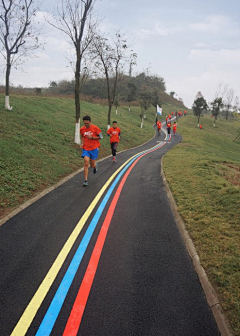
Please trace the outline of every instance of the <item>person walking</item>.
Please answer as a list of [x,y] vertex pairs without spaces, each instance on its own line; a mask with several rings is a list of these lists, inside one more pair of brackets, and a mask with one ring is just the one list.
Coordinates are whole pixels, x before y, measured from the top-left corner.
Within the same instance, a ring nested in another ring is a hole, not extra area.
[[84,180],[83,185],[84,187],[88,186],[88,176],[89,164],[93,169],[93,173],[96,174],[98,170],[98,165],[96,162],[98,155],[100,144],[99,140],[102,139],[102,133],[100,128],[95,125],[94,126],[91,122],[91,117],[87,115],[82,118],[84,119],[83,120],[84,126],[80,128],[80,132],[82,143],[80,147],[81,149],[82,147],[82,156],[81,156],[84,160]]
[[117,122],[118,121],[113,121],[112,126],[107,132],[107,135],[110,136],[110,144],[112,152],[113,158],[113,162],[116,162],[116,153],[118,144],[120,140],[121,134],[121,129],[118,127]]

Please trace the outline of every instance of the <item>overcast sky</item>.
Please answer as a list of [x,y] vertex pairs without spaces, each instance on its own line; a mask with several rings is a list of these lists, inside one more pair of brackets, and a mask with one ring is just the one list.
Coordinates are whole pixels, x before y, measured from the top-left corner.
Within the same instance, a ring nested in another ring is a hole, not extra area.
[[[137,63],[133,70],[134,75],[145,71],[152,75],[162,76],[165,80],[167,92],[174,91],[178,98],[182,98],[187,107],[191,107],[197,92],[200,91],[208,102],[213,100],[217,89],[220,84],[234,90],[236,96],[240,96],[240,0],[96,0],[99,15],[103,18],[102,25],[105,31],[114,32],[120,30],[129,41],[135,41],[131,48],[138,54]],[[29,60],[25,66],[23,73],[20,69],[12,71],[11,84],[35,87],[47,87],[52,80],[56,81],[64,79],[70,79],[74,77],[67,60],[70,50],[66,37],[48,26],[46,30],[48,36],[45,50],[37,50],[38,58]],[[56,3],[56,0],[45,0],[42,11],[51,11],[51,5]],[[4,76],[3,71],[0,80],[4,85]],[[43,18],[45,13],[39,13],[39,18]]]

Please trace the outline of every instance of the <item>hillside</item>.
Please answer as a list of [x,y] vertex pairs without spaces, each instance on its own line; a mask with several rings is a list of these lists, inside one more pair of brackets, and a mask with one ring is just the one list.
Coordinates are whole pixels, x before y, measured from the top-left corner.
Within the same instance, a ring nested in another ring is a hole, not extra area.
[[[52,185],[65,176],[77,170],[83,166],[83,161],[80,157],[81,153],[79,146],[74,145],[75,117],[75,111],[74,100],[70,98],[59,98],[15,95],[11,97],[11,105],[15,108],[11,111],[7,111],[3,108],[4,104],[4,98],[2,94],[0,103],[2,107],[0,109],[1,116],[0,127],[0,150],[1,154],[0,161],[1,172],[0,179],[0,218],[25,201],[37,194],[43,189]],[[117,116],[113,111],[112,118],[117,120],[122,130],[122,138],[118,151],[137,146],[151,138],[154,134],[152,126],[155,121],[155,110],[151,107],[147,112],[147,117],[141,130],[140,125],[140,107],[133,106],[130,113],[126,106],[120,106]],[[82,116],[86,114],[91,115],[93,123],[97,124],[103,131],[103,136],[107,129],[107,107],[82,101]],[[109,138],[105,135],[101,143],[100,158],[110,155]],[[167,104],[163,110],[170,112],[171,107]],[[171,106],[176,109],[176,106]]]

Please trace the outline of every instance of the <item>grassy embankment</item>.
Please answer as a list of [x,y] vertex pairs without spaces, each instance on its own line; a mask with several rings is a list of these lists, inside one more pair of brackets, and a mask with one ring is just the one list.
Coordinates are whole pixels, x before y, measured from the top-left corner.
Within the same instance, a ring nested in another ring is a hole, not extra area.
[[227,317],[235,334],[240,336],[240,144],[233,141],[240,130],[240,122],[217,121],[216,128],[213,128],[213,120],[209,117],[202,118],[203,130],[196,128],[197,120],[193,115],[180,119],[177,131],[183,136],[183,141],[164,156],[164,171],[184,222],[197,250],[202,264],[205,269],[210,280],[217,293]]
[[[11,111],[7,111],[3,108],[4,104],[4,96],[0,95],[0,102],[0,196],[0,218],[42,190],[54,184],[67,175],[77,170],[83,166],[83,161],[80,157],[82,151],[74,144],[75,120],[74,99],[25,96],[11,96],[11,105],[15,108]],[[111,117],[117,120],[122,131],[122,139],[119,146],[118,151],[137,146],[149,140],[155,134],[152,126],[155,120],[155,112],[153,108],[147,110],[147,117],[141,130],[140,126],[140,107],[132,107],[130,114],[126,106],[121,106],[116,116],[114,108]],[[87,114],[91,115],[93,123],[99,126],[106,135],[107,125],[107,106],[82,102],[82,115]],[[109,137],[105,136],[101,142],[100,158],[110,155]],[[166,109],[169,113],[171,109],[169,105]]]

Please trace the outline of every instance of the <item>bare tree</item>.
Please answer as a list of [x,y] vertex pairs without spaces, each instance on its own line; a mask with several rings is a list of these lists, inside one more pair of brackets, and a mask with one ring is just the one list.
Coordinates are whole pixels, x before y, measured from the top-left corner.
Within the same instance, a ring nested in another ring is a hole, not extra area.
[[105,76],[106,81],[108,104],[108,118],[107,120],[109,129],[111,121],[110,121],[112,105],[114,104],[117,84],[121,78],[123,66],[122,62],[124,59],[127,51],[127,47],[126,40],[124,40],[119,32],[117,32],[114,39],[112,45],[107,38],[97,35],[95,36],[93,44],[92,53],[96,60],[95,63],[97,69]]
[[218,86],[215,93],[215,98],[219,98],[221,97],[223,99],[227,91],[228,87],[228,86],[226,83],[223,87],[223,83],[221,81],[218,85]]
[[[85,52],[89,46],[92,40],[94,27],[96,26],[97,22],[93,22],[91,14],[95,0],[62,0],[58,3],[57,12],[57,16],[52,19],[54,20],[47,19],[48,23],[68,36],[74,48],[75,52],[75,64],[74,68],[75,78],[75,109],[76,113],[75,136],[75,143],[80,144],[80,103],[81,73],[81,65],[83,57]],[[83,70],[83,76],[87,75],[85,67]]]
[[234,106],[233,107],[235,112],[234,116],[236,116],[236,114],[239,110],[239,96],[235,96]]
[[136,62],[137,54],[133,52],[130,56],[129,65],[129,77],[132,77],[132,72],[133,66],[137,64]]
[[34,0],[0,0],[0,42],[2,46],[1,53],[6,62],[5,91],[5,109],[11,110],[12,108],[9,101],[10,81],[10,77],[12,66],[17,66],[22,63],[24,58],[30,55],[32,56],[33,50],[37,49],[40,45],[38,37],[40,30],[33,25],[33,20],[39,8],[34,7]]
[[232,107],[232,103],[234,95],[234,91],[233,89],[229,89],[226,94],[226,103],[225,105],[226,109],[225,113],[226,111],[226,120],[228,120],[230,110]]

